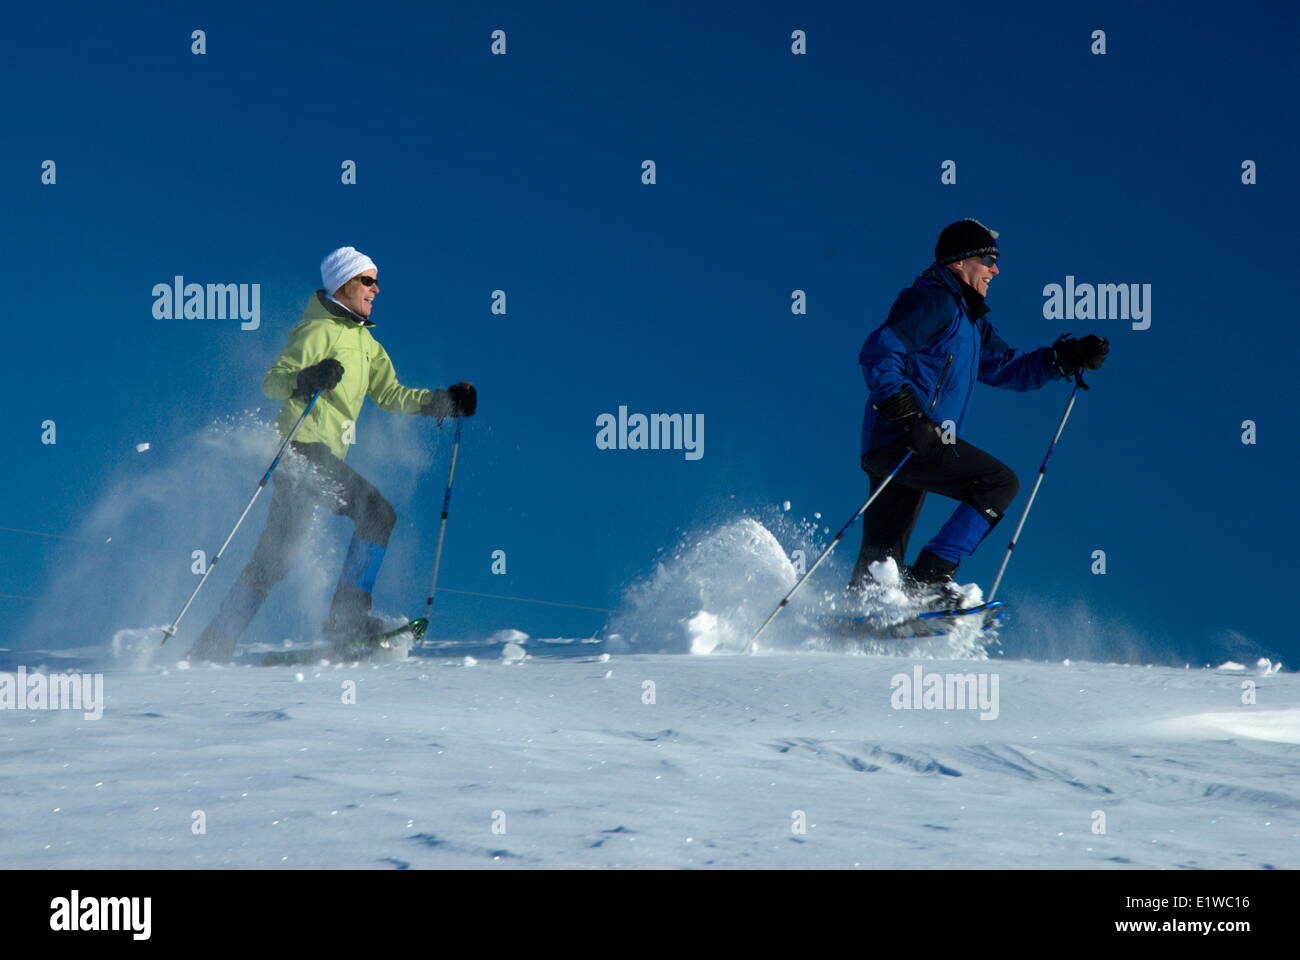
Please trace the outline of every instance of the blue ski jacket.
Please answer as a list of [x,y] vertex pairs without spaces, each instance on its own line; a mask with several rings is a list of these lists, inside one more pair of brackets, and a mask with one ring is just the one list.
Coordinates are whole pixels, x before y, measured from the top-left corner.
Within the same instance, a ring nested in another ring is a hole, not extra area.
[[1051,347],[1024,352],[1010,348],[984,316],[989,312],[982,298],[946,268],[935,263],[898,295],[884,324],[868,336],[859,354],[868,393],[861,434],[861,452],[895,444],[900,434],[873,406],[903,389],[912,389],[922,409],[936,422],[953,421],[960,436],[970,407],[971,395],[977,382],[1023,391],[1035,389],[1062,376],[1051,363]]

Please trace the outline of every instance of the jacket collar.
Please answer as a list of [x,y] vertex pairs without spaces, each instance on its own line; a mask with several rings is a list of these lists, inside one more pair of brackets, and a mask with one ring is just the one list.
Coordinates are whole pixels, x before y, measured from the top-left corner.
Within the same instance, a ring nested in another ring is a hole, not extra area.
[[319,304],[331,315],[355,323],[364,327],[370,327],[375,325],[373,321],[361,317],[331,297],[327,296],[324,290],[320,289],[316,293],[316,298]]
[[940,283],[945,286],[954,297],[964,301],[968,312],[973,320],[979,320],[990,312],[983,296],[945,267],[935,263],[923,272],[922,277]]

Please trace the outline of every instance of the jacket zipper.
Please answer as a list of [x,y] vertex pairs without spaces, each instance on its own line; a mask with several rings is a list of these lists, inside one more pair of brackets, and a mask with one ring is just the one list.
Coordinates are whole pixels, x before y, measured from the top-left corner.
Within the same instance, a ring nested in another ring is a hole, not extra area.
[[937,404],[941,388],[955,355],[950,353],[947,356],[945,364],[937,381],[934,393],[928,408],[927,412],[932,412]]

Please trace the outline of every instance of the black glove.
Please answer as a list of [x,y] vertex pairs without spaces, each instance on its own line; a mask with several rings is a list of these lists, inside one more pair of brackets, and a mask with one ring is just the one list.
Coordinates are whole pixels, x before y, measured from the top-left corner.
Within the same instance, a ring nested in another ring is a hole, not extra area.
[[1052,364],[1065,377],[1070,377],[1082,370],[1096,370],[1102,366],[1108,354],[1109,344],[1105,338],[1094,335],[1089,335],[1077,340],[1068,334],[1062,334],[1052,345]]
[[449,387],[447,391],[455,405],[453,416],[474,417],[477,407],[477,391],[471,382],[461,381]]
[[446,390],[434,390],[419,410],[422,415],[435,417],[440,420],[447,417],[472,416],[476,413],[477,401],[476,391],[471,383],[463,381],[453,385]]
[[291,397],[305,400],[318,390],[324,391],[333,389],[340,381],[345,370],[340,362],[332,358],[327,358],[312,366],[298,372],[296,387]]
[[939,449],[943,441],[942,427],[925,415],[911,390],[905,389],[876,404],[877,409],[902,433],[907,447],[920,457],[926,457]]

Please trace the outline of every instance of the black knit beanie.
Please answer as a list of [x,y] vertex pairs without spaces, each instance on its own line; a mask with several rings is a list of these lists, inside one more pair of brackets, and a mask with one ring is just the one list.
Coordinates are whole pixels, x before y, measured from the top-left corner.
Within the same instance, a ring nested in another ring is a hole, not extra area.
[[964,219],[951,224],[942,230],[935,249],[935,259],[938,264],[944,265],[971,257],[998,253],[996,240],[998,233],[989,229],[975,219]]

